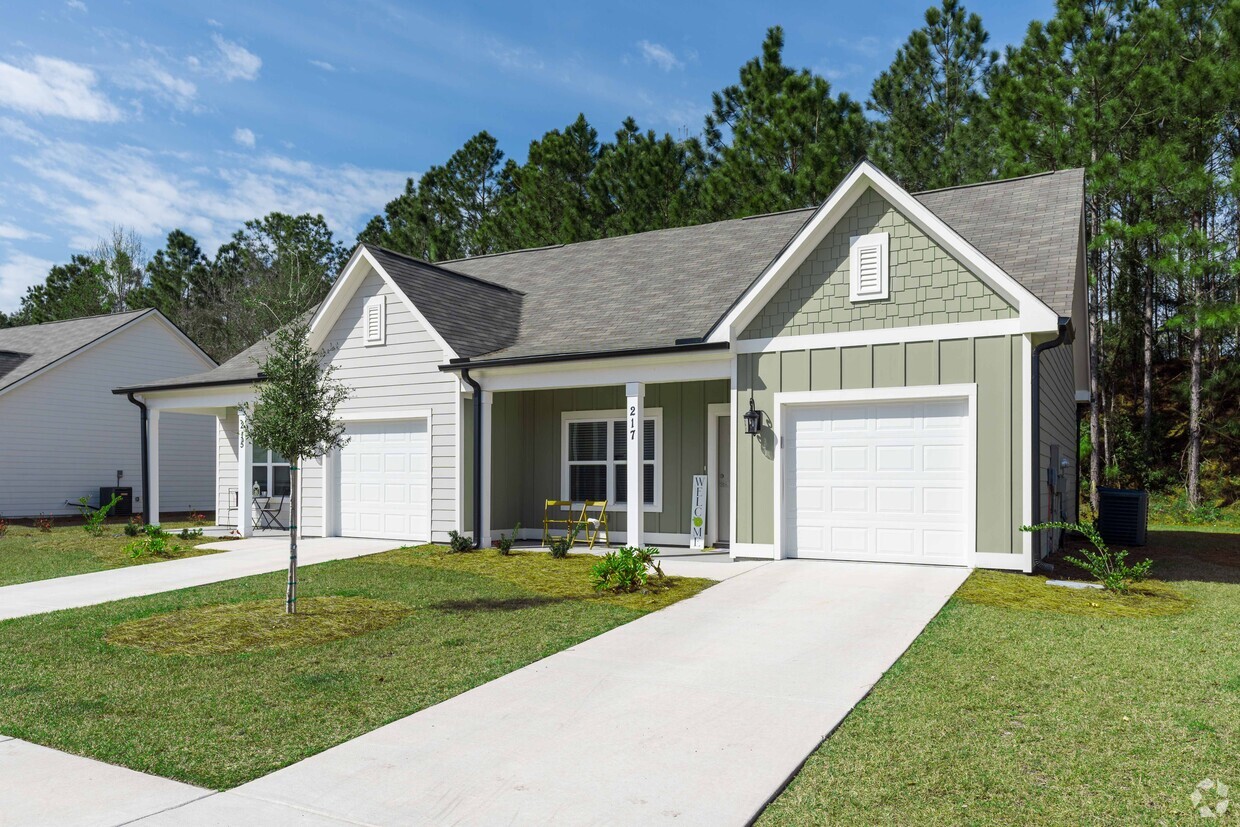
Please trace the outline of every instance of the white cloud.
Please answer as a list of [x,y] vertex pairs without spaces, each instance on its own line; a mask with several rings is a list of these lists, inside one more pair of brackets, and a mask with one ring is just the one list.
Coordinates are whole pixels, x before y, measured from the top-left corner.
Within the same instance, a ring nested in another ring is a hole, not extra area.
[[42,238],[43,236],[12,224],[0,222],[0,239],[9,240],[27,240],[35,238]]
[[26,69],[0,60],[0,105],[31,114],[61,117],[94,122],[117,121],[122,113],[96,88],[97,80],[95,72],[88,67],[67,61],[44,56],[34,56]]
[[159,100],[183,111],[193,109],[197,95],[197,86],[192,82],[172,74],[155,61],[148,59],[137,62],[129,72],[114,77],[114,82],[123,87],[137,91],[149,93]]
[[27,287],[43,282],[54,262],[20,252],[12,252],[0,265],[0,308],[16,309],[25,294]]
[[645,40],[641,40],[636,44],[644,60],[648,64],[654,65],[664,71],[670,71],[684,67],[684,63],[669,49],[663,45]]
[[233,140],[239,145],[249,148],[254,148],[256,144],[256,137],[253,131],[247,128],[237,127],[233,133]]
[[261,58],[236,42],[230,41],[217,34],[212,37],[218,51],[212,70],[225,81],[242,80],[255,80],[258,76],[262,63]]
[[89,11],[85,3],[80,0],[67,0],[66,5],[68,8],[85,13]]
[[325,71],[332,72],[336,72],[336,67],[332,64],[326,61],[310,59],[309,64]]

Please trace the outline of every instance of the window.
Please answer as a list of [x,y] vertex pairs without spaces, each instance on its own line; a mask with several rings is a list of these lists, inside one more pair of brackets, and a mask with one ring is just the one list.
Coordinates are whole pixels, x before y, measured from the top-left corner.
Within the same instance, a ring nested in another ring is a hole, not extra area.
[[867,235],[852,237],[850,241],[850,300],[854,302],[862,301],[883,300],[889,298],[888,233],[876,233]]
[[289,462],[276,452],[254,445],[252,449],[253,480],[261,496],[288,496],[291,491]]
[[[602,412],[572,412],[564,414],[564,457],[562,498],[578,503],[588,500],[606,500],[613,505],[627,505],[627,456],[626,423],[623,410]],[[643,431],[643,504],[649,510],[656,511],[661,508],[661,481],[658,469],[661,453],[661,410],[646,410]]]
[[384,296],[380,295],[368,299],[365,305],[364,320],[364,346],[384,345],[386,336],[386,324],[385,301]]

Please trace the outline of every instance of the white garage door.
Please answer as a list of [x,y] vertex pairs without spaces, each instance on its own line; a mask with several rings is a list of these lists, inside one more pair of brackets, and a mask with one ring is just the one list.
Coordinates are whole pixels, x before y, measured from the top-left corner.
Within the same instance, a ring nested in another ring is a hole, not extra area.
[[969,432],[968,403],[965,399],[837,404],[789,408],[784,479],[785,505],[784,539],[786,554],[793,557],[966,565],[968,557],[970,507],[969,461],[972,436]]
[[354,423],[347,425],[348,444],[341,450],[339,461],[339,524],[342,536],[428,541],[430,534],[430,446],[426,419],[409,420]]

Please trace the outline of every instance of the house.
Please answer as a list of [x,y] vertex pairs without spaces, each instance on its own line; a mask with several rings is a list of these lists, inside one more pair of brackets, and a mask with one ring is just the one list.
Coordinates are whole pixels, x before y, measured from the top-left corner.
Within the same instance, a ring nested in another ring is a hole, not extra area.
[[[0,330],[0,515],[7,517],[77,514],[76,502],[84,496],[97,506],[102,487],[132,488],[133,500],[119,508],[139,507],[144,503],[141,432],[137,406],[110,391],[121,384],[137,384],[214,368],[216,363],[157,310],[147,309]],[[170,414],[162,424],[164,449],[159,458],[166,511],[212,510],[215,466],[211,452],[215,422],[204,417]]]
[[[307,533],[442,541],[450,530],[479,530],[483,542],[521,523],[523,537],[540,537],[545,499],[607,499],[614,538],[630,544],[686,545],[692,476],[707,476],[707,540],[742,558],[815,557],[1030,569],[1056,538],[1021,533],[1018,526],[1051,516],[1075,519],[1077,404],[1088,399],[1082,171],[1072,170],[910,195],[871,163],[862,162],[818,208],[433,264],[361,244],[311,321],[311,341],[353,393],[341,410],[350,444],[305,469],[302,524]],[[268,452],[239,444],[237,405],[253,395],[261,344],[218,368],[187,377],[129,387],[151,410],[213,414],[218,424],[218,515],[249,532],[247,491],[288,474]]]

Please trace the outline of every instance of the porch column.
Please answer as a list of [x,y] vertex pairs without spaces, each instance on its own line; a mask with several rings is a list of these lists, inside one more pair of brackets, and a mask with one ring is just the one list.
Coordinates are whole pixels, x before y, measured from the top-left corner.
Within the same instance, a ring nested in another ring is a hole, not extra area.
[[627,516],[626,545],[639,548],[643,546],[644,462],[644,383],[636,382],[626,384],[626,432],[627,444],[626,461],[627,483]]
[[252,500],[253,472],[249,444],[245,441],[243,425],[245,415],[238,410],[237,459],[238,477],[237,530],[242,538],[251,537],[253,528],[252,517]]
[[145,482],[146,511],[149,515],[148,522],[153,525],[160,525],[160,518],[159,489],[160,485],[159,464],[159,426],[160,410],[149,408],[147,422],[148,460],[148,476]]
[[482,482],[481,527],[478,535],[480,548],[489,548],[491,544],[492,468],[492,415],[493,393],[489,391],[482,391]]

